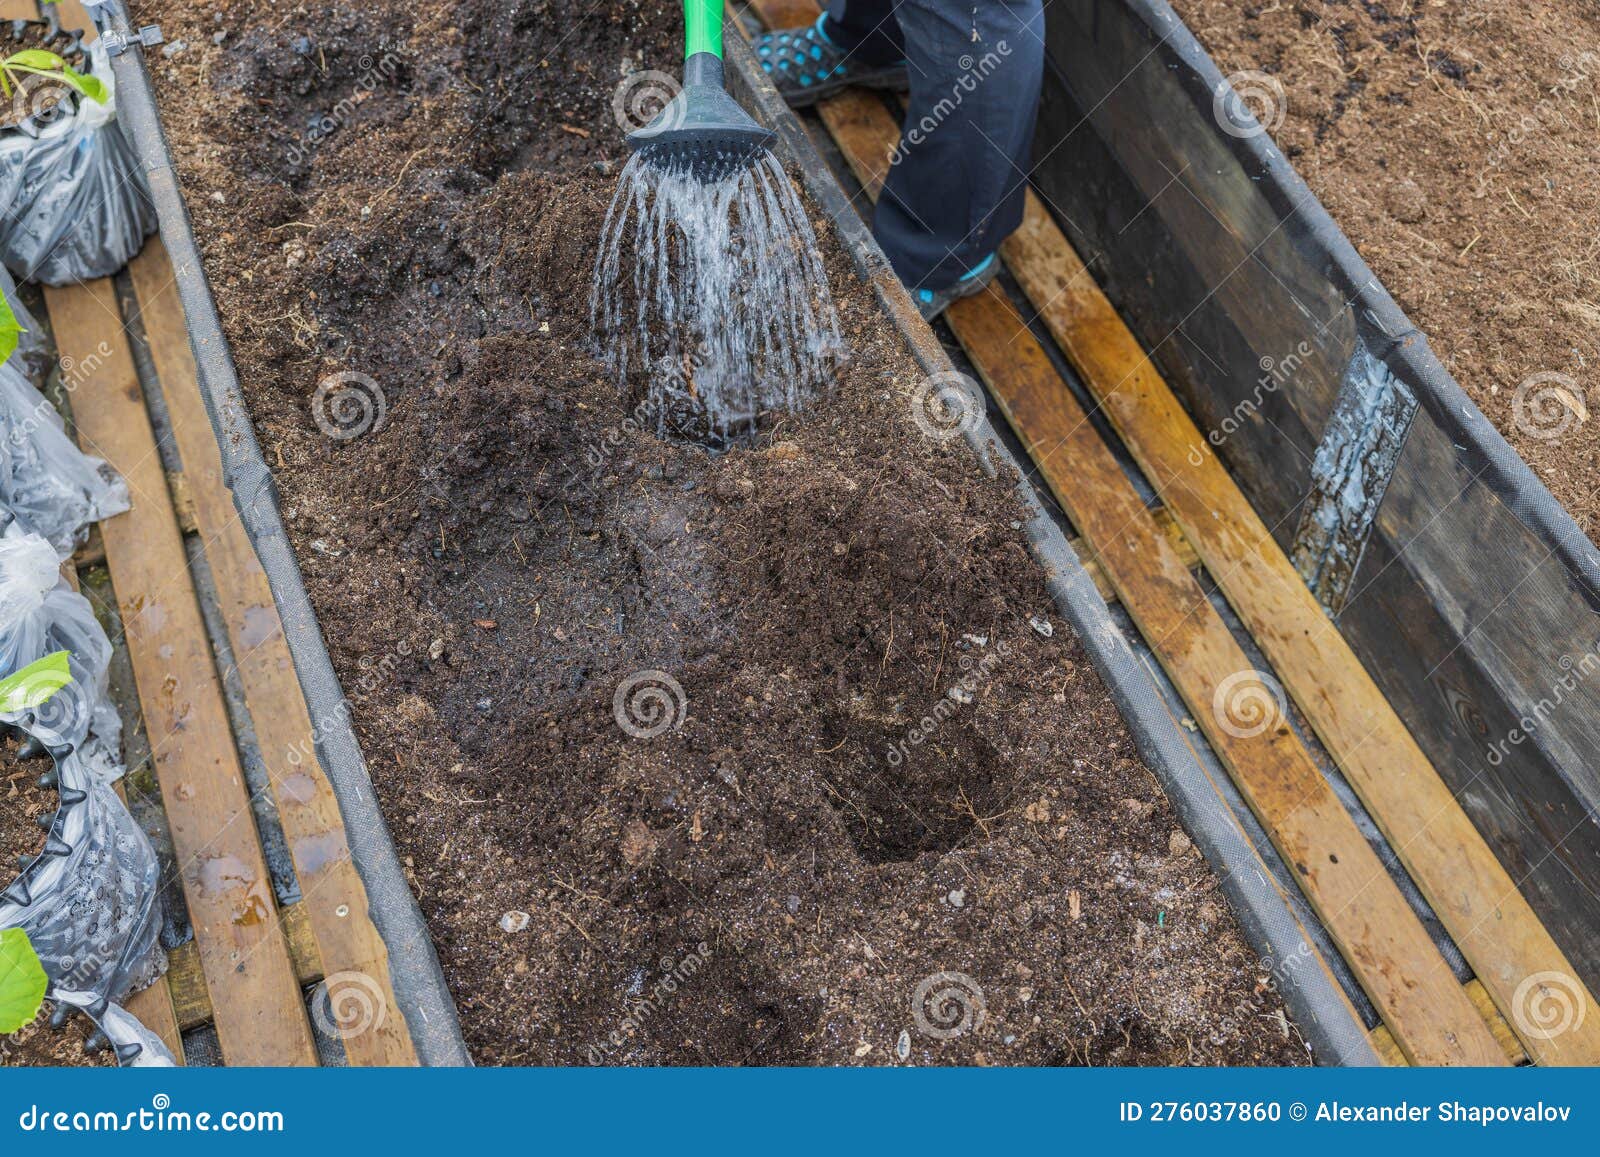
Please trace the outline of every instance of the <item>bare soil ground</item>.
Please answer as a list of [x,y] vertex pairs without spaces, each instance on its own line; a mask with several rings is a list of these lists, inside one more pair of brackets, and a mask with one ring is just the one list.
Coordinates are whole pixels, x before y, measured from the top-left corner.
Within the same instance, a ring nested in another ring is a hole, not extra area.
[[1253,68],[1272,74],[1285,88],[1285,118],[1274,137],[1454,375],[1593,540],[1600,538],[1600,447],[1589,411],[1600,404],[1600,151],[1600,8],[1587,0],[1543,0],[1533,5],[1496,0],[1171,0],[1226,74]]
[[[718,456],[631,428],[626,397],[589,348],[588,293],[599,228],[625,148],[611,102],[626,69],[674,66],[677,6],[633,3],[366,2],[291,9],[263,0],[136,3],[182,50],[150,58],[170,138],[257,428],[281,486],[288,523],[385,810],[433,932],[475,1056],[484,1063],[1302,1063],[1306,1052],[1224,902],[1065,624],[1045,638],[1027,620],[1053,615],[1006,485],[984,479],[962,444],[930,441],[911,420],[918,372],[829,238],[822,238],[852,358],[813,411],[774,419],[759,443]],[[333,373],[362,373],[384,393],[384,421],[357,437],[330,439],[312,416],[317,383]],[[646,739],[619,726],[618,688],[651,671],[673,725]]]

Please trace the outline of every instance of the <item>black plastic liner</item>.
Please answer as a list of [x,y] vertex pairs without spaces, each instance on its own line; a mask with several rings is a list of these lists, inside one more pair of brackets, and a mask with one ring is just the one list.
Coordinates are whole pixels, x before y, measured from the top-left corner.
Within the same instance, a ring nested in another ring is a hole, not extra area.
[[1455,382],[1290,164],[1232,93],[1251,90],[1281,111],[1282,89],[1262,73],[1225,78],[1164,0],[1053,0],[1047,22],[1048,63],[1035,152],[1035,186],[1247,495],[1590,988],[1600,987],[1600,646],[1600,553]]
[[[1277,883],[1192,745],[1147,667],[1140,660],[1058,526],[1044,509],[1021,464],[986,419],[963,433],[988,470],[1009,466],[1022,480],[1018,493],[1032,514],[1025,527],[1034,555],[1044,568],[1056,606],[1078,634],[1129,727],[1144,760],[1158,778],[1184,824],[1219,877],[1224,892],[1320,1064],[1378,1065],[1363,1025],[1284,890]],[[828,216],[861,275],[873,287],[888,316],[902,332],[920,367],[930,376],[954,372],[954,365],[914,306],[867,227],[807,135],[742,42],[730,34],[725,45],[733,91],[758,119],[779,131],[779,157],[798,172],[810,199]]]
[[[368,893],[371,918],[387,946],[392,986],[423,1065],[462,1066],[471,1064],[452,1001],[425,922],[409,888],[384,821],[357,741],[350,725],[348,710],[283,525],[276,489],[254,434],[159,119],[149,75],[137,48],[114,57],[121,123],[132,137],[149,184],[185,313],[202,394],[218,438],[224,478],[270,583],[292,657],[314,725],[317,752],[340,805],[352,858]],[[94,10],[103,30],[126,35],[130,26],[121,0]]]

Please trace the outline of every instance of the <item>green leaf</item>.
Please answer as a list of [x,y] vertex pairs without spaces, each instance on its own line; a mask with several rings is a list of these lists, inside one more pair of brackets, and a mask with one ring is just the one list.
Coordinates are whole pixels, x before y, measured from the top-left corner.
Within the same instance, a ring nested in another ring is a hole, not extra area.
[[2,63],[7,67],[16,66],[31,69],[53,71],[65,67],[65,60],[57,54],[41,49],[25,49],[6,57]]
[[47,701],[62,688],[72,682],[68,661],[68,651],[59,651],[42,658],[0,681],[0,712],[16,712],[39,706]]
[[0,929],[0,1035],[9,1035],[33,1021],[39,1011],[48,987],[48,978],[25,932],[19,928]]
[[27,331],[20,324],[10,303],[3,292],[0,292],[0,363],[4,363],[16,350],[19,344],[21,334]]
[[64,80],[83,95],[98,104],[106,104],[110,94],[105,85],[98,77],[79,73],[69,66],[63,65],[62,74]]

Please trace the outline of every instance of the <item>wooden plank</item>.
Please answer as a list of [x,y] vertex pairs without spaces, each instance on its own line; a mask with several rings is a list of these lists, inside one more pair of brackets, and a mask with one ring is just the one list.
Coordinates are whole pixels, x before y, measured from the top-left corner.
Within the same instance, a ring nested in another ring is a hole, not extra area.
[[[1225,713],[1213,709],[1213,694],[1253,667],[1051,365],[1048,358],[998,286],[958,303],[945,314],[955,332],[1069,516],[1094,549],[1101,565],[1224,763],[1297,876],[1308,898],[1411,1062],[1431,1064],[1504,1064],[1504,1055],[1425,931],[1313,761],[1281,715],[1263,730],[1224,726]],[[898,137],[898,127],[881,103],[850,93],[820,105],[819,112],[865,188],[881,183],[881,165]]]
[[[1082,566],[1101,595],[1108,603],[1117,601],[1117,594],[1109,579],[1093,556],[1093,546],[1076,537],[1069,539],[1069,544],[1080,559]],[[1187,568],[1193,570],[1200,566],[1198,556],[1170,515],[1164,508],[1156,508],[1152,513],[1162,531],[1169,539]]]
[[[1196,551],[1500,1009],[1516,1025],[1515,994],[1528,977],[1547,972],[1566,976],[1579,999],[1594,1004],[1573,967],[1253,508],[1040,201],[1030,191],[1023,225],[1001,248],[1007,264]],[[1589,1017],[1569,1031],[1550,1038],[1524,1031],[1523,1042],[1542,1064],[1600,1064],[1600,1018]]]
[[100,524],[188,907],[217,1014],[216,1028],[225,1060],[234,1065],[314,1065],[317,1059],[309,1025],[284,939],[218,677],[148,415],[110,281],[103,279],[63,289],[46,289],[46,301],[60,356],[83,367],[73,414],[81,443],[122,472],[133,498],[133,509]]
[[[194,942],[190,941],[169,951],[169,973],[171,1000],[177,1025],[185,1032],[214,1021],[214,1012],[206,984],[198,950]],[[279,914],[297,980],[302,989],[315,985],[324,978],[324,968],[303,903],[284,904]]]
[[38,20],[40,15],[36,0],[0,0],[0,20],[8,21],[17,20]]
[[186,494],[217,592],[245,698],[303,896],[301,907],[329,973],[375,990],[386,1003],[385,1015],[371,1027],[342,1041],[352,1065],[416,1065],[417,1059],[407,1026],[392,989],[386,946],[369,917],[367,894],[352,860],[337,799],[315,753],[312,722],[291,658],[268,581],[224,481],[215,431],[205,409],[169,259],[158,237],[150,240],[130,265],[141,318],[166,403],[168,419],[182,460]]
[[[1492,1033],[1504,1052],[1509,1063],[1518,1066],[1530,1063],[1530,1059],[1522,1044],[1495,1006],[1488,992],[1478,980],[1472,979],[1464,985],[1464,991],[1486,1021]],[[1370,1032],[1369,1037],[1375,1051],[1387,1065],[1402,1066],[1408,1063],[1389,1029],[1381,1024]]]

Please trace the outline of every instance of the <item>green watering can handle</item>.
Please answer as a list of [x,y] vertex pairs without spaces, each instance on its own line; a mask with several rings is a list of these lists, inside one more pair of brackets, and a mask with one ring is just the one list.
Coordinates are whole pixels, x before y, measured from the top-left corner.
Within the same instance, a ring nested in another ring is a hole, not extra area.
[[701,53],[709,53],[721,60],[723,53],[723,0],[684,0],[686,43],[685,55],[686,59]]

